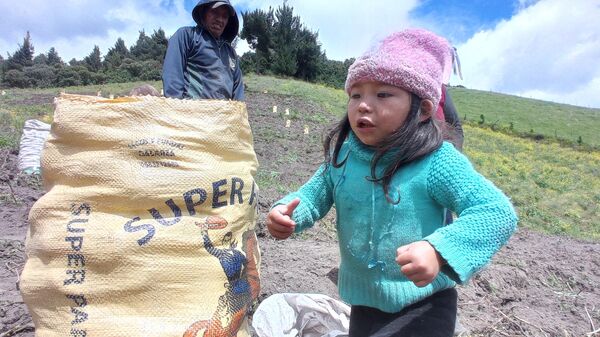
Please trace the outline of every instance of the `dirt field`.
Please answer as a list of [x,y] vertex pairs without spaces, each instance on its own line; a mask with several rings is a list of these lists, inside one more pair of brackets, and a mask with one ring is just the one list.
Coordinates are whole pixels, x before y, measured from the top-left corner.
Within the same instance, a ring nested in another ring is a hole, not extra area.
[[[600,329],[600,243],[585,242],[563,237],[542,235],[521,228],[494,259],[492,264],[464,287],[459,287],[459,320],[466,331],[465,336],[598,336],[590,333]],[[248,109],[255,138],[255,149],[261,166],[259,174],[271,178],[272,184],[261,186],[259,236],[263,258],[261,300],[274,293],[287,292],[322,293],[337,298],[335,281],[337,273],[337,243],[330,230],[319,224],[307,234],[284,241],[273,240],[264,229],[264,216],[270,205],[280,197],[287,186],[298,186],[308,179],[323,158],[320,144],[323,122],[310,118],[321,108],[291,97],[249,92],[247,96]],[[18,276],[25,261],[24,240],[27,229],[27,216],[29,208],[42,194],[39,179],[17,174],[17,153],[2,152],[0,158],[0,336],[34,336],[34,327],[17,288]],[[294,108],[290,117],[283,114],[285,107]],[[273,113],[272,105],[278,105],[279,113]],[[292,126],[286,129],[285,122],[289,117]],[[334,216],[330,214],[324,222],[331,222]],[[310,133],[304,133],[307,126]]]

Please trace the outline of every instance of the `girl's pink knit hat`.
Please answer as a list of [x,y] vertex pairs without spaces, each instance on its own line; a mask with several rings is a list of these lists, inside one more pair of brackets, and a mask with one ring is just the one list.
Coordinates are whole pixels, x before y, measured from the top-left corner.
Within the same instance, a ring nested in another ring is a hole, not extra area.
[[371,81],[379,81],[399,87],[415,94],[423,99],[430,99],[436,107],[441,97],[442,83],[446,83],[450,76],[453,55],[451,47],[447,40],[423,29],[409,29],[394,33],[384,39],[376,49],[366,53],[357,59],[349,68],[344,90],[349,94],[352,86],[358,82]]

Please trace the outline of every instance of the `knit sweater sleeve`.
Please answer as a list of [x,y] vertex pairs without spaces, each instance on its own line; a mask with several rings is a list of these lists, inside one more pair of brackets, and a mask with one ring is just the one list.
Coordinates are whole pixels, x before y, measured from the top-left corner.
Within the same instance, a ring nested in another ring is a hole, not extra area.
[[299,232],[307,228],[312,227],[315,222],[325,216],[333,205],[333,190],[331,180],[329,174],[329,167],[323,164],[315,173],[308,182],[307,182],[297,191],[289,194],[274,204],[273,207],[280,204],[286,204],[298,197],[301,201],[294,211],[292,218],[296,223],[295,232]]
[[434,155],[430,164],[427,184],[428,192],[437,202],[457,213],[458,217],[453,223],[438,229],[425,238],[448,263],[441,270],[458,283],[466,283],[472,275],[480,270],[490,262],[493,255],[505,244],[516,229],[518,219],[515,211],[509,199],[491,182],[475,171],[469,160],[448,144],[444,144]]

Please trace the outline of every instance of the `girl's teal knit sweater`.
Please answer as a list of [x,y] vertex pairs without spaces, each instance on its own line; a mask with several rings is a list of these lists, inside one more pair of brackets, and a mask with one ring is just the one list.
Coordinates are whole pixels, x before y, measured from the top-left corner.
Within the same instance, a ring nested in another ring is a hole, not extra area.
[[[339,159],[347,158],[343,166],[335,168],[331,165],[322,165],[309,181],[296,192],[286,196],[275,204],[285,204],[297,197],[302,200],[291,216],[296,223],[296,231],[302,231],[327,214],[334,203],[338,220],[336,224],[341,256],[338,285],[341,298],[349,304],[369,306],[387,312],[396,312],[436,292],[465,282],[476,272],[485,266],[516,229],[517,216],[508,198],[489,181],[475,171],[468,159],[448,143],[444,143],[439,149],[422,158],[402,166],[395,174],[390,184],[389,193],[392,200],[401,200],[396,204],[388,202],[380,184],[370,181],[370,163],[374,153],[351,133],[339,153]],[[447,262],[433,282],[422,288],[416,286],[402,274],[395,260],[396,248],[420,240],[428,241]],[[444,216],[446,207],[459,215],[451,225],[444,225]],[[378,165],[379,174],[389,162],[386,156]]]

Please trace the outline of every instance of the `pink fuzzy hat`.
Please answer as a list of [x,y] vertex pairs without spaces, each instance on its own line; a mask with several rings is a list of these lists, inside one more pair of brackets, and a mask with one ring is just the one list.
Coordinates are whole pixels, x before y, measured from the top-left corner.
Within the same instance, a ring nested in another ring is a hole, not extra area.
[[391,34],[385,38],[377,48],[362,55],[349,68],[344,90],[349,94],[352,86],[358,82],[371,81],[379,81],[399,87],[411,92],[424,99],[430,99],[436,107],[440,100],[442,84],[448,81],[452,67],[453,53],[450,45],[447,40],[423,29],[409,29]]

